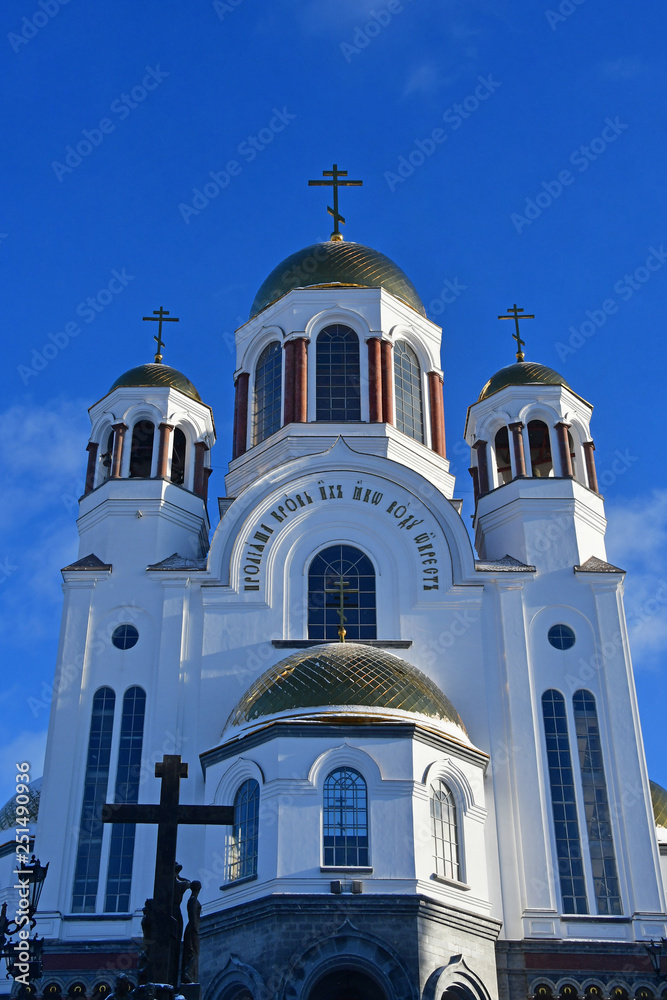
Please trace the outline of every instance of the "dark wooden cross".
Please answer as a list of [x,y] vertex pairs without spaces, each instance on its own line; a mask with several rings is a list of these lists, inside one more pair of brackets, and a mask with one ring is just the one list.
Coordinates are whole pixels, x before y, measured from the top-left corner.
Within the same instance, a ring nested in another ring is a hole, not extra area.
[[498,316],[498,320],[505,319],[514,319],[515,323],[516,331],[512,336],[517,342],[517,348],[516,357],[518,362],[524,361],[524,355],[522,348],[525,344],[520,335],[519,321],[522,319],[535,318],[534,314],[529,314],[519,315],[525,312],[515,304],[508,309],[508,315]]
[[334,222],[334,231],[331,238],[337,240],[342,240],[342,235],[339,229],[339,222],[345,224],[345,218],[338,212],[338,190],[340,186],[362,186],[364,181],[358,180],[341,180],[341,178],[347,178],[348,172],[339,169],[335,163],[332,170],[327,170],[323,171],[323,177],[332,179],[330,180],[308,180],[308,186],[331,186],[333,189],[333,208],[327,207],[328,213],[333,216]]
[[153,944],[150,955],[149,977],[152,982],[169,983],[173,977],[173,969],[178,965],[178,957],[173,951],[181,944],[174,942],[172,935],[172,918],[175,880],[177,835],[179,825],[234,825],[234,808],[227,806],[203,805],[184,805],[179,803],[180,779],[188,777],[188,764],[181,762],[181,755],[164,755],[162,761],[155,764],[155,776],[162,779],[159,804],[129,804],[107,803],[102,810],[102,822],[133,824],[156,824],[158,828],[157,851],[153,895]]
[[349,586],[349,582],[341,575],[336,584],[330,588],[325,587],[323,593],[338,594],[339,598],[339,604],[337,611],[340,621],[338,632],[339,638],[341,642],[345,642],[346,631],[344,627],[344,623],[347,619],[344,612],[345,608],[344,604],[345,598],[348,594],[358,593],[357,589],[345,590]]
[[162,347],[166,346],[161,336],[162,332],[162,323],[166,321],[173,322],[179,322],[179,318],[169,317],[169,311],[164,311],[162,305],[159,310],[153,310],[153,316],[143,317],[143,321],[155,321],[159,322],[158,335],[153,337],[157,344],[157,351],[155,355],[155,363],[162,363]]

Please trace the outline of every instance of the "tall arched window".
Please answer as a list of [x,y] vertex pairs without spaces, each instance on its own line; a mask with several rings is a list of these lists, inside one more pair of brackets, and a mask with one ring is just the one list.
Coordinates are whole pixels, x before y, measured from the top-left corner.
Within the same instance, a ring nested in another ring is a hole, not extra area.
[[107,435],[105,450],[101,453],[100,458],[103,470],[101,478],[102,483],[110,477],[111,473],[112,464],[115,433],[112,428]]
[[257,875],[258,852],[259,804],[259,783],[253,779],[248,779],[239,787],[234,800],[234,825],[228,852],[228,880],[233,881],[253,877]]
[[186,438],[184,433],[178,426],[174,431],[173,439],[171,469],[171,482],[180,485],[184,484],[185,476],[186,446]]
[[258,444],[280,428],[282,368],[282,349],[279,342],[275,341],[266,346],[260,354],[255,371],[255,384],[253,400],[253,444]]
[[141,420],[135,424],[132,435],[129,476],[148,479],[151,475],[154,435],[154,424],[147,420]]
[[72,900],[72,912],[77,913],[95,912],[96,904],[103,834],[103,825],[100,816],[102,806],[106,801],[108,785],[115,699],[114,691],[106,686],[96,692],[93,699],[85,776]]
[[528,423],[528,431],[532,477],[543,478],[553,475],[553,466],[549,430],[544,421],[534,420]]
[[498,479],[498,485],[502,485],[511,481],[512,475],[508,427],[504,426],[497,433],[495,437],[495,447],[496,467]]
[[585,811],[597,909],[599,914],[618,915],[622,913],[620,891],[615,856],[611,819],[595,698],[590,691],[580,690],[574,693],[573,705],[582,781]]
[[460,873],[456,807],[452,792],[442,780],[438,780],[431,786],[430,805],[431,826],[433,838],[435,867],[436,874],[460,882]]
[[424,440],[421,371],[417,355],[407,342],[398,340],[394,348],[395,413],[397,428],[420,442]]
[[322,330],[316,340],[316,421],[361,421],[361,411],[359,343],[356,333],[344,325],[336,324]]
[[323,836],[323,862],[325,866],[340,867],[367,867],[369,863],[368,809],[366,782],[361,774],[352,768],[345,767],[336,770],[329,774],[324,783]]
[[542,704],[555,836],[563,911],[567,913],[588,913],[588,906],[581,843],[565,703],[563,695],[555,690],[547,690],[542,697]]
[[310,566],[308,580],[308,638],[335,641],[339,638],[338,630],[342,621],[348,641],[377,638],[375,571],[370,558],[359,550],[349,545],[339,544],[328,547],[315,556]]
[[[145,691],[139,687],[131,687],[126,691],[123,702],[115,793],[115,803],[138,803],[146,698]],[[109,859],[104,910],[108,912],[129,912],[136,825],[132,824],[114,824],[111,831]]]

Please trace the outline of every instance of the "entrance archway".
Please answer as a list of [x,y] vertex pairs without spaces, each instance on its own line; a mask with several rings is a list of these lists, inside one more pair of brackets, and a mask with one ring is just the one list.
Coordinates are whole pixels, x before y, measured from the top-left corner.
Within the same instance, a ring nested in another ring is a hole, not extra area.
[[385,993],[371,977],[355,969],[343,969],[330,972],[315,983],[308,996],[308,1000],[387,1000]]

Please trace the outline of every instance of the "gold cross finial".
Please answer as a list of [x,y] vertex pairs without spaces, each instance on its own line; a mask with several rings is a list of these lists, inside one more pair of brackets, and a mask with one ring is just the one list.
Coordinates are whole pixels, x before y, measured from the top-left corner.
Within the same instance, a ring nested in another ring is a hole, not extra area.
[[514,304],[512,307],[508,308],[508,315],[497,316],[499,320],[504,319],[514,319],[515,323],[516,331],[512,336],[517,342],[517,347],[516,356],[517,362],[524,362],[524,354],[521,348],[526,345],[520,336],[519,320],[524,319],[535,318],[534,314],[525,314],[523,309]]
[[333,189],[333,208],[327,207],[328,213],[333,216],[334,222],[334,230],[331,236],[331,241],[342,241],[343,237],[339,228],[339,222],[345,224],[345,218],[338,212],[338,188],[341,186],[362,186],[363,181],[359,180],[342,180],[339,178],[347,178],[348,172],[338,169],[337,164],[333,164],[333,170],[323,170],[323,177],[332,179],[330,180],[308,180],[308,186],[331,186]]
[[143,317],[143,321],[155,321],[159,322],[158,335],[153,337],[157,344],[157,351],[155,355],[155,363],[162,363],[162,347],[166,346],[162,338],[162,323],[167,321],[174,322],[178,322],[179,318],[170,317],[168,311],[163,310],[162,305],[159,310],[153,310],[153,316]]

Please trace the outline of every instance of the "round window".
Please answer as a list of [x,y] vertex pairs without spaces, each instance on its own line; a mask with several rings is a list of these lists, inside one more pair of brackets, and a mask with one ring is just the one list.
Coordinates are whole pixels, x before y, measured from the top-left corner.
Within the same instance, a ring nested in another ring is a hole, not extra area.
[[562,624],[556,624],[549,629],[548,634],[548,640],[551,645],[557,649],[564,650],[571,648],[575,642],[575,633],[569,626]]
[[111,639],[114,646],[120,649],[125,650],[132,648],[137,643],[139,636],[138,630],[132,624],[122,624],[115,628],[112,634]]

